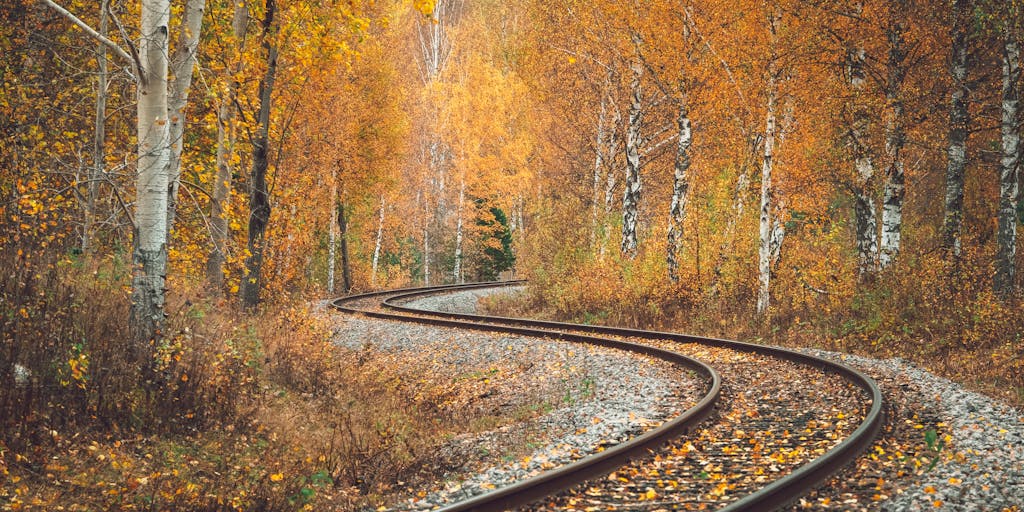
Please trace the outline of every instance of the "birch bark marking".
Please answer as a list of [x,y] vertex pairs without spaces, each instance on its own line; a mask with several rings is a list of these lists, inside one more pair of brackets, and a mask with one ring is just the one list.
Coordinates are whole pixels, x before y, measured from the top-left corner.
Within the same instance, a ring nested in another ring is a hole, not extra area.
[[847,50],[845,70],[852,97],[848,106],[851,118],[848,133],[849,146],[854,160],[855,180],[854,192],[855,198],[855,212],[856,242],[858,257],[858,278],[863,280],[875,271],[878,248],[877,217],[876,206],[873,194],[874,166],[866,138],[868,130],[870,116],[863,104],[863,92],[866,79],[865,61],[866,55],[864,48],[855,46]]
[[170,124],[169,133],[171,150],[168,174],[169,178],[167,228],[169,241],[176,215],[177,199],[180,186],[181,161],[183,149],[183,139],[185,127],[185,111],[195,66],[197,61],[197,52],[206,0],[188,0],[185,5],[184,17],[175,50],[170,62],[170,70],[173,78],[170,82],[169,99],[168,103]]
[[666,260],[669,279],[673,282],[678,282],[678,256],[683,240],[683,222],[685,221],[689,187],[689,179],[687,174],[691,163],[689,149],[692,143],[691,121],[690,121],[686,86],[684,81],[680,86],[681,92],[681,101],[677,121],[679,132],[679,138],[674,166],[673,192],[670,205],[667,239],[667,255]]
[[1000,198],[998,214],[997,254],[994,287],[1003,297],[1007,297],[1013,293],[1016,271],[1016,235],[1018,196],[1019,191],[1018,172],[1021,155],[1019,125],[1020,121],[1017,82],[1021,76],[1019,39],[1012,21],[1008,21],[1003,30],[1002,80],[1001,103],[1001,143],[1002,155],[1000,161]]
[[[229,76],[225,95],[221,97],[218,112],[216,165],[217,171],[211,201],[211,235],[213,247],[207,261],[206,280],[219,289],[224,283],[224,265],[226,261],[228,234],[229,229],[227,215],[230,199],[233,161],[236,138],[235,113],[234,101],[237,95],[238,83],[234,77]],[[232,23],[235,48],[238,53],[237,58],[236,71],[240,70],[242,65],[241,53],[244,43],[249,17],[245,2],[236,2]]]
[[605,91],[602,91],[595,140],[595,159],[593,172],[591,218],[591,248],[596,249],[598,241],[599,221],[600,185],[603,167],[604,167],[604,148],[603,148],[605,136],[604,131],[606,121],[607,109],[607,104],[609,100],[609,96],[606,92],[610,85],[610,72],[605,84]]
[[770,52],[767,75],[767,94],[764,141],[764,149],[762,165],[758,257],[758,280],[759,284],[756,309],[758,315],[767,318],[768,309],[770,304],[770,290],[771,264],[773,249],[773,228],[771,212],[773,205],[772,175],[776,124],[776,104],[778,91],[777,62],[776,48],[778,27],[781,15],[770,9],[768,15],[768,24],[770,40]]
[[380,200],[378,223],[375,245],[372,260],[371,283],[371,287],[376,287],[376,281],[380,254],[382,245],[383,231],[385,216],[385,198],[382,193]]
[[[88,181],[86,189],[86,200],[82,232],[81,245],[83,253],[87,255],[92,254],[91,242],[96,206],[99,190],[99,183],[105,168],[105,127],[108,81],[107,46],[101,42],[97,42],[96,50],[98,67],[97,74],[95,122],[93,153],[93,165],[88,173]],[[102,0],[100,6],[100,16],[99,35],[106,37],[108,29],[108,12],[109,0]]]
[[138,169],[136,180],[136,217],[133,257],[133,280],[130,321],[138,359],[144,368],[151,366],[149,342],[159,336],[165,317],[164,308],[167,254],[167,206],[168,168],[170,156],[167,96],[169,0],[143,0],[141,7],[137,107]]
[[338,212],[337,196],[338,192],[337,187],[337,171],[336,167],[332,166],[331,175],[331,196],[328,216],[329,220],[328,253],[328,260],[327,291],[330,295],[334,293],[337,233],[336,211]]
[[271,213],[267,180],[269,134],[272,94],[276,77],[278,51],[275,40],[276,34],[275,16],[276,10],[275,0],[266,0],[266,7],[263,21],[263,46],[266,58],[267,68],[259,84],[259,108],[257,118],[257,128],[252,140],[253,154],[251,172],[251,182],[248,242],[247,246],[249,254],[245,262],[245,274],[241,280],[240,295],[246,308],[254,308],[259,302],[261,286],[261,274],[264,258],[265,232]]
[[351,266],[351,261],[348,246],[348,228],[347,221],[346,206],[344,202],[339,202],[337,209],[337,221],[340,233],[340,247],[342,270],[342,291],[347,294],[351,292],[352,287]]
[[453,278],[455,283],[462,283],[462,265],[463,249],[462,245],[463,241],[463,206],[465,191],[465,178],[463,177],[460,184],[459,200],[457,206],[457,217],[456,236],[454,256],[454,263]]
[[968,116],[969,88],[967,80],[969,70],[968,53],[968,26],[971,21],[969,0],[955,0],[953,6],[953,23],[951,31],[951,50],[950,71],[953,81],[953,89],[951,94],[948,133],[948,162],[946,174],[945,208],[943,226],[942,244],[948,255],[958,260],[961,252],[961,238],[964,192],[964,175],[966,164],[966,148],[969,120]]
[[904,120],[904,106],[902,92],[906,72],[905,61],[907,54],[905,47],[903,23],[905,0],[894,0],[889,14],[890,20],[886,33],[889,46],[885,92],[888,107],[886,129],[886,154],[888,161],[883,199],[881,244],[879,256],[879,268],[883,269],[889,266],[897,256],[901,249],[902,210],[905,191],[904,187],[905,181],[904,164],[902,151],[905,143]]
[[621,250],[626,257],[631,258],[635,256],[637,249],[637,236],[636,231],[638,219],[638,208],[642,186],[640,172],[640,154],[642,114],[641,93],[641,80],[643,69],[640,53],[641,38],[635,31],[631,36],[635,50],[635,55],[631,67],[632,76],[630,84],[631,96],[631,101],[628,113],[628,126],[626,136],[626,177],[624,185],[623,206],[623,218]]

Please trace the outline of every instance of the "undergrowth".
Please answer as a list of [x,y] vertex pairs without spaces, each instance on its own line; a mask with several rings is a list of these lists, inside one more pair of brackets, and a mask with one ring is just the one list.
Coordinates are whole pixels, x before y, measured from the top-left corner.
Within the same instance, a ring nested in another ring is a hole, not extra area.
[[400,365],[372,350],[342,350],[330,343],[331,333],[325,317],[295,306],[270,304],[254,315],[243,314],[228,300],[210,296],[195,284],[175,283],[163,339],[153,347],[155,377],[145,381],[134,358],[127,330],[129,267],[118,255],[91,261],[67,257],[60,260],[29,256],[30,250],[0,250],[0,340],[0,508],[19,510],[337,510],[376,504],[406,476],[418,468],[465,418],[446,404],[450,391],[443,380],[425,380],[420,367]]

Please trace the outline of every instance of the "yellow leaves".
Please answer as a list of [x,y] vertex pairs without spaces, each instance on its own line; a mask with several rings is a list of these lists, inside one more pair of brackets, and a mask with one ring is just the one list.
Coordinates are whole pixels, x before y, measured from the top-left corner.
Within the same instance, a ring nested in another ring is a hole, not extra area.
[[283,473],[275,473],[270,475],[270,480],[274,482],[280,482],[284,477]]
[[436,0],[413,0],[413,7],[418,11],[425,17],[432,17],[434,10],[435,10]]

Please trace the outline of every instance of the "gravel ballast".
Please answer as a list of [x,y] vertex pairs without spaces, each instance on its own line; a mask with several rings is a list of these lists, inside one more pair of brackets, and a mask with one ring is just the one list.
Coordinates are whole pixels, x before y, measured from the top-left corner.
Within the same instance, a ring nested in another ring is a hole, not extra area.
[[966,390],[960,385],[921,369],[909,362],[899,358],[881,360],[820,350],[805,349],[807,353],[844,362],[875,377],[883,387],[883,392],[898,417],[889,421],[915,422],[926,416],[941,426],[940,438],[943,443],[936,465],[896,489],[894,494],[868,508],[887,511],[922,511],[931,510],[954,511],[1019,511],[1024,504],[1024,412],[996,402],[985,396]]

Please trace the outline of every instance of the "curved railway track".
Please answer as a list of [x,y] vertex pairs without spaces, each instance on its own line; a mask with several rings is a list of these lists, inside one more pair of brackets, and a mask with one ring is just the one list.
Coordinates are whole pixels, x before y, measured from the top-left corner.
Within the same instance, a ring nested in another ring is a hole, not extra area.
[[[522,284],[518,281],[401,289],[354,295],[335,300],[331,306],[341,311],[377,318],[441,326],[551,338],[615,348],[659,358],[696,371],[706,380],[705,395],[690,409],[643,434],[605,450],[525,480],[442,508],[447,511],[502,510],[525,506],[529,508],[672,509],[759,511],[778,509],[798,498],[861,454],[871,443],[882,424],[882,393],[873,380],[847,366],[786,349],[681,334],[426,310],[405,304],[428,295]],[[838,390],[832,397],[814,391],[824,387]],[[712,424],[697,429],[698,422],[714,417]],[[667,486],[661,477],[670,474],[674,477]],[[612,478],[594,479],[615,471]]]

